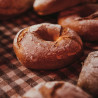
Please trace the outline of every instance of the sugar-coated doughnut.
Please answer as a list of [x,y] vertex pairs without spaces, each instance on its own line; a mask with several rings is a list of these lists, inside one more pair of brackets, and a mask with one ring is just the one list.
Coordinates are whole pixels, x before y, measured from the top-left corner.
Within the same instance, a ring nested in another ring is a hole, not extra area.
[[34,25],[24,29],[20,31],[19,31],[14,40],[13,47],[17,57],[21,63],[25,66],[29,68],[38,69],[57,69],[65,66],[70,64],[78,58],[80,57],[82,50],[82,42],[79,36],[72,30],[68,28],[63,28],[59,25],[58,24],[42,23],[43,24]]

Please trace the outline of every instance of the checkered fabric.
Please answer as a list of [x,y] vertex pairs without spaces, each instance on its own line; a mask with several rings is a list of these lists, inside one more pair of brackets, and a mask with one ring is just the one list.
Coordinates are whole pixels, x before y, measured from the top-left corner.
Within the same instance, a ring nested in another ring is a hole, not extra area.
[[93,51],[98,50],[98,43],[84,43],[84,55],[78,60],[73,64],[68,66],[68,67],[62,69],[50,71],[37,71],[32,69],[28,69],[20,64],[16,57],[14,52],[13,49],[13,45],[12,47],[14,37],[18,31],[25,27],[36,24],[46,22],[52,23],[56,23],[57,18],[57,14],[55,14],[47,16],[38,16],[32,9],[28,11],[15,18],[10,19],[12,20],[1,21],[0,24],[0,98],[17,98],[17,96],[20,97],[31,88],[38,84],[39,83],[45,81],[51,81],[58,80],[58,81],[62,80],[71,82],[75,84],[77,83],[77,81],[81,68],[82,63],[89,52]]

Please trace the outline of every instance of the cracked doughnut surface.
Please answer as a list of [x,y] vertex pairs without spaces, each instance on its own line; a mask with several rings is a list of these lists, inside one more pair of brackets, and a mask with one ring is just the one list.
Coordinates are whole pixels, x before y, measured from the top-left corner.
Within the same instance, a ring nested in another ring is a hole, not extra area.
[[13,47],[17,57],[21,63],[25,66],[29,68],[38,69],[56,69],[61,68],[68,65],[72,63],[80,57],[82,52],[82,42],[79,36],[72,30],[68,28],[62,28],[60,25],[47,23],[41,23],[43,24],[34,25],[24,29],[18,32],[18,33],[15,38],[13,43]]

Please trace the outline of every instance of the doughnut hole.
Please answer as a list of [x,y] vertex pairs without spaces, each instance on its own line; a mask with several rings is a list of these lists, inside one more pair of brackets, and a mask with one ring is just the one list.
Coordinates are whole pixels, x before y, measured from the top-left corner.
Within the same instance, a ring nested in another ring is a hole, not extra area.
[[59,34],[55,34],[55,32],[50,33],[52,32],[48,32],[44,30],[45,31],[40,31],[39,34],[37,34],[38,37],[43,40],[48,41],[57,41],[55,40],[59,38]]
[[36,35],[41,39],[47,41],[55,41],[60,37],[61,27],[62,26],[58,27],[55,27],[58,25],[54,26],[46,25],[47,26],[44,25],[37,31]]

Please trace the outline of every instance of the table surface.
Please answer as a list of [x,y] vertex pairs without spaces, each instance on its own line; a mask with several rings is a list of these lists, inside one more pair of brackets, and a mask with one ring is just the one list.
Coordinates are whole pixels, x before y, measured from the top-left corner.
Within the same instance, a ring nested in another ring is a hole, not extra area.
[[85,42],[84,45],[84,53],[82,57],[73,64],[72,65],[68,65],[68,67],[57,70],[49,71],[39,71],[31,69],[27,69],[27,68],[21,65],[17,59],[13,50],[13,40],[17,32],[23,28],[32,25],[45,22],[54,23],[56,23],[57,19],[57,14],[50,15],[46,16],[38,16],[32,9],[22,14],[15,18],[10,19],[12,20],[0,21],[0,98],[16,98],[16,96],[20,96],[20,97],[27,91],[31,88],[40,83],[44,81],[57,81],[55,80],[62,81],[68,81],[73,83],[76,84],[78,79],[79,73],[80,73],[82,64],[84,60],[87,56],[89,52],[98,50],[98,44],[97,42],[89,43]]

